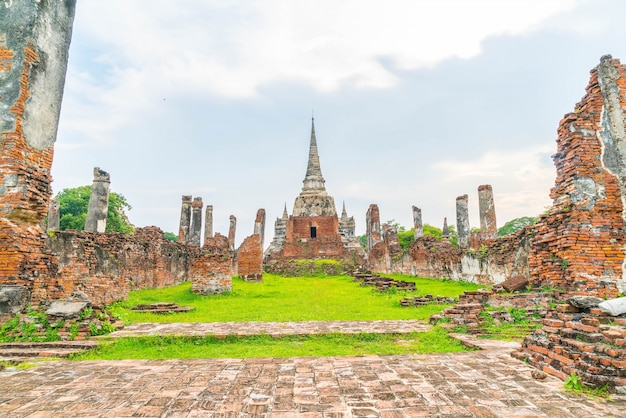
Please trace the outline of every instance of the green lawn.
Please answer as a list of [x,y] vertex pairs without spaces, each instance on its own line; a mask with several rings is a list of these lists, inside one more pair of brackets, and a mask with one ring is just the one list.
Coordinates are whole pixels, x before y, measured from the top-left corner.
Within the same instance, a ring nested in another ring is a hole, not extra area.
[[[237,278],[233,279],[233,292],[225,295],[199,296],[191,292],[191,283],[185,283],[173,287],[132,291],[127,300],[110,306],[110,310],[127,322],[214,322],[237,321],[275,321],[280,322],[318,320],[347,320],[414,319],[425,320],[450,305],[428,305],[417,308],[400,307],[399,302],[403,297],[412,295],[457,296],[465,290],[474,290],[481,287],[470,283],[445,280],[437,280],[395,275],[393,277],[416,282],[417,292],[379,292],[370,287],[362,287],[349,276],[335,276],[319,278],[288,278],[264,273],[263,283],[248,283]],[[129,309],[139,303],[174,302],[180,305],[195,307],[192,312],[163,315],[135,312]]]
[[215,358],[249,358],[272,357],[280,358],[299,356],[349,356],[375,354],[380,355],[403,354],[413,354],[468,351],[460,342],[449,337],[446,331],[439,327],[435,327],[427,332],[404,334],[359,334],[355,335],[331,334],[308,336],[288,336],[277,338],[266,335],[243,337],[229,336],[220,340],[214,336],[192,337],[170,336],[111,339],[102,341],[98,348],[72,357],[74,360],[162,359]]

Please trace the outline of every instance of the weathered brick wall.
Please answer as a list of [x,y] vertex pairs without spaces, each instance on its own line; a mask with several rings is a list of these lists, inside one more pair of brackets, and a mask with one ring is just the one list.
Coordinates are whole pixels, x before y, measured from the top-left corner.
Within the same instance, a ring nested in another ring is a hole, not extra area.
[[[626,107],[626,69],[617,61],[604,56],[601,64],[591,72],[591,78],[584,97],[576,106],[574,112],[565,115],[558,128],[557,151],[553,156],[558,176],[550,195],[554,202],[548,214],[541,217],[536,226],[536,232],[529,261],[532,284],[556,286],[602,296],[615,297],[619,292],[618,285],[623,285],[624,244],[625,244],[622,188],[616,176],[622,168],[614,161],[622,159],[617,148],[624,139],[624,120],[622,107]],[[599,72],[614,72],[615,79],[601,83],[599,79]],[[615,89],[618,95],[611,102]]]
[[245,281],[256,282],[262,281],[263,267],[263,253],[261,245],[261,238],[259,234],[254,234],[244,239],[237,252],[237,273],[241,279]]
[[0,42],[0,284],[30,286],[33,281],[54,273],[54,267],[46,247],[42,226],[51,193],[50,184],[50,171],[57,128],[75,5],[73,0],[58,2],[7,2],[2,6]]
[[[300,217],[291,216],[287,223],[285,242],[281,256],[286,259],[329,258],[342,258],[349,257],[349,252],[344,246],[338,228],[338,219],[336,215],[332,216]],[[311,239],[311,227],[316,227],[316,237]]]
[[34,281],[31,288],[33,304],[45,300],[67,298],[76,290],[84,292],[95,305],[99,306],[126,298],[130,289],[154,287],[162,287],[179,283],[187,279],[193,259],[197,257],[200,251],[197,247],[180,244],[167,240],[160,229],[155,227],[137,228],[134,235],[128,235],[116,233],[97,233],[81,231],[59,231],[49,235],[48,244],[57,266],[54,274]]

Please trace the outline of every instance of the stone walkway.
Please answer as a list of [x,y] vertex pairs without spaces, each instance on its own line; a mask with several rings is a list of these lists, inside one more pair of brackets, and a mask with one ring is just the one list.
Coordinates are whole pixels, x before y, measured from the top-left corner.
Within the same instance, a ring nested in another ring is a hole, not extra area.
[[293,322],[220,322],[198,323],[139,323],[128,326],[121,330],[114,332],[104,337],[117,337],[163,335],[183,335],[187,336],[204,335],[214,335],[218,336],[235,335],[241,336],[265,334],[274,336],[291,335],[307,335],[337,333],[351,334],[364,333],[396,333],[425,332],[431,327],[418,320],[377,320],[375,321],[315,321]]
[[[551,377],[538,381],[531,377],[532,368],[509,355],[519,344],[462,337],[483,347],[483,351],[451,354],[344,357],[307,357],[276,359],[207,359],[152,361],[54,361],[38,363],[34,368],[22,370],[8,368],[0,373],[0,417],[13,417],[303,417],[347,418],[352,417],[527,417],[626,417],[626,396],[614,396],[612,401],[596,401],[563,393],[563,382]],[[140,324],[120,332],[148,335],[152,333],[199,333],[216,325],[185,324],[179,327]],[[258,333],[262,329],[272,335],[278,326],[283,334],[315,329],[334,329],[341,324],[315,322],[277,325],[250,325]],[[360,332],[397,321],[380,321],[358,328],[354,322],[347,325]],[[226,334],[250,332],[239,324]],[[408,321],[407,329],[415,330],[415,325]],[[401,323],[392,332],[401,332]]]

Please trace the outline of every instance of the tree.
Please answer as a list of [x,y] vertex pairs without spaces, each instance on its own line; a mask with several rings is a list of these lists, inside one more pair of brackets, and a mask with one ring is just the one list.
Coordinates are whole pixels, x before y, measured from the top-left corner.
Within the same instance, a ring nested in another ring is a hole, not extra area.
[[525,227],[529,225],[533,225],[537,221],[537,217],[519,217],[521,218],[516,218],[506,223],[500,228],[498,230],[498,236],[503,236],[512,234]]
[[164,232],[164,234],[165,238],[173,242],[177,242],[178,240],[178,236],[175,234],[171,232]]
[[[59,202],[60,218],[60,230],[68,229],[79,230],[84,230],[85,221],[91,192],[91,186],[82,186],[78,187],[65,189],[56,195],[55,200]],[[132,208],[123,195],[113,192],[109,192],[109,200],[107,218],[106,232],[118,232],[128,234],[133,233],[134,229],[126,214],[126,210],[131,210]]]

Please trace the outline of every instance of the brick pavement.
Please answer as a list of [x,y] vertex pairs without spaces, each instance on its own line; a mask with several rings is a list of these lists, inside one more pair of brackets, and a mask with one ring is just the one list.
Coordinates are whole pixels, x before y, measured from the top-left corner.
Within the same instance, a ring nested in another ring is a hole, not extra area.
[[36,367],[24,370],[7,369],[0,373],[0,417],[273,417],[389,417],[626,417],[626,397],[616,396],[609,402],[567,395],[562,390],[563,382],[551,377],[538,381],[531,377],[532,368],[510,356],[514,343],[485,342],[486,350],[456,354],[341,357],[310,357],[275,359],[211,359],[148,361],[55,361],[39,363]]

